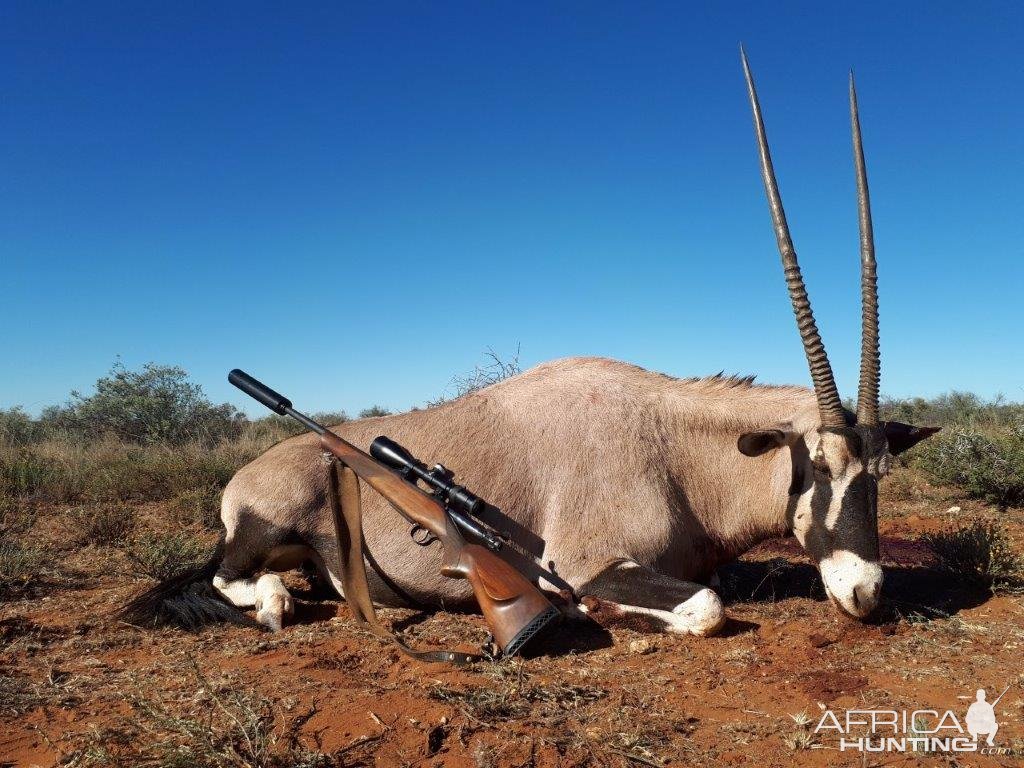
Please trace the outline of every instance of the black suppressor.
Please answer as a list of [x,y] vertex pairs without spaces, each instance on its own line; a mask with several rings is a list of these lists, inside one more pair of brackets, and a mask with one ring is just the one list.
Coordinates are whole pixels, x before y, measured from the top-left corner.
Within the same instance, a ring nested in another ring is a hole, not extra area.
[[439,463],[431,469],[411,454],[407,449],[386,436],[379,436],[370,445],[370,455],[380,462],[399,471],[409,481],[421,480],[432,488],[459,526],[482,539],[487,547],[495,551],[501,547],[502,540],[467,516],[478,516],[486,507],[486,502],[462,486],[453,482],[453,473]]

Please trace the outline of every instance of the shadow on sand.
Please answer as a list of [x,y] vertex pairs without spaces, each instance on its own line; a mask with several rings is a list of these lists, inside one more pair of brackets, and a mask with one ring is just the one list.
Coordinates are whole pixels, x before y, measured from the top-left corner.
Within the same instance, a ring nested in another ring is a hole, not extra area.
[[[975,607],[987,601],[992,594],[966,585],[954,574],[938,566],[929,550],[917,541],[883,537],[881,548],[885,578],[882,604],[866,624],[888,624],[907,618],[935,619],[953,617],[962,610]],[[823,601],[827,600],[819,574],[794,539],[775,539],[761,545],[745,558],[719,569],[722,582],[720,593],[725,603],[771,603],[788,598],[800,597]]]
[[[990,593],[965,585],[956,575],[938,566],[929,550],[917,541],[883,537],[881,547],[885,579],[882,605],[865,623],[871,625],[895,624],[901,620],[933,620],[953,617],[961,611],[983,604],[991,597]],[[819,574],[795,540],[788,538],[765,542],[737,561],[722,567],[719,571],[722,583],[718,591],[726,605],[743,604],[768,606],[789,598],[804,598],[822,602],[827,600]],[[611,632],[593,621],[563,621],[548,628],[524,649],[525,656],[557,656],[609,648],[614,644]],[[338,602],[320,602],[325,596],[320,590],[292,590],[297,599],[295,623],[304,624],[328,620],[336,614]],[[731,617],[719,636],[728,637],[756,631],[760,624]],[[394,631],[401,632],[424,621],[433,614],[427,612],[416,612],[394,623]]]

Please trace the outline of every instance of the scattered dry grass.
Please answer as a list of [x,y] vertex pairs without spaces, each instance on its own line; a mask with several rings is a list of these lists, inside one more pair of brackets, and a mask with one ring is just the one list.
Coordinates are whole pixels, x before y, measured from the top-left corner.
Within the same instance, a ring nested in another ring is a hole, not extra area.
[[49,571],[49,554],[40,547],[12,540],[0,540],[0,597],[16,595],[44,578]]
[[209,556],[209,547],[186,532],[167,534],[146,532],[132,540],[125,551],[133,566],[133,573],[162,581],[182,570],[193,568],[202,564]]
[[123,545],[133,532],[137,523],[135,509],[129,505],[121,503],[105,503],[96,505],[74,507],[69,512],[69,517],[74,530],[69,531],[78,545],[112,546]]
[[584,685],[570,685],[560,682],[545,684],[534,683],[522,663],[513,659],[491,665],[484,671],[491,683],[472,688],[455,688],[441,683],[429,690],[432,698],[454,704],[468,716],[478,722],[489,724],[506,720],[521,719],[533,712],[533,704],[541,704],[540,717],[550,716],[556,711],[565,711],[577,709],[582,705],[604,697],[607,693],[603,689]]
[[1003,526],[994,520],[976,519],[964,527],[950,528],[935,534],[926,534],[922,539],[935,554],[943,568],[955,574],[969,584],[979,588],[999,592],[1020,591],[1024,585],[1024,559],[1016,551]]
[[292,719],[291,725],[284,725],[283,707],[258,693],[230,675],[211,680],[203,673],[193,657],[187,655],[180,666],[187,689],[151,692],[136,680],[128,702],[132,712],[114,727],[94,729],[64,762],[69,767],[96,768],[129,765],[148,765],[157,768],[189,768],[196,766],[215,768],[325,768],[341,764],[331,756],[301,744],[298,738],[298,727],[315,713],[315,709]]

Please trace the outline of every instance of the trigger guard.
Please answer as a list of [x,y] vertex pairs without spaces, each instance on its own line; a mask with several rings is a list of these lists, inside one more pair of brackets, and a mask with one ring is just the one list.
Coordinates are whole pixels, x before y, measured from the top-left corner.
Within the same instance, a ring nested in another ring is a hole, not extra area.
[[432,533],[422,526],[415,524],[410,528],[410,536],[416,545],[423,547],[428,546],[438,539]]

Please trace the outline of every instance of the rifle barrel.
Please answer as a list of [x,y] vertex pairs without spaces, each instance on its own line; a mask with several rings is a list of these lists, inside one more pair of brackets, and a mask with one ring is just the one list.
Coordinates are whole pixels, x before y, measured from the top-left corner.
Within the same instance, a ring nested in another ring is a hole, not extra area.
[[994,710],[994,708],[1009,689],[1012,685],[1012,682],[1011,684],[1007,686],[997,699],[992,703],[992,706]]

